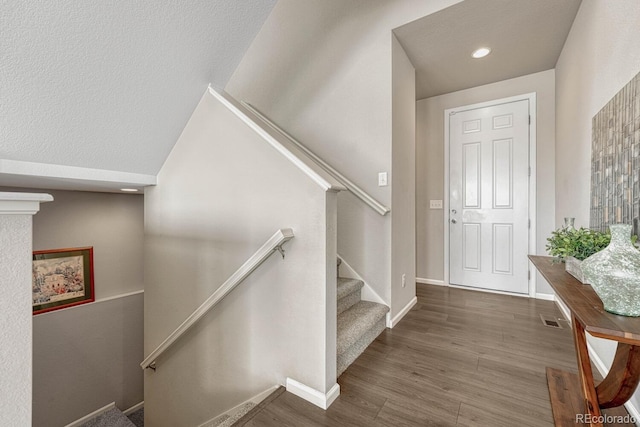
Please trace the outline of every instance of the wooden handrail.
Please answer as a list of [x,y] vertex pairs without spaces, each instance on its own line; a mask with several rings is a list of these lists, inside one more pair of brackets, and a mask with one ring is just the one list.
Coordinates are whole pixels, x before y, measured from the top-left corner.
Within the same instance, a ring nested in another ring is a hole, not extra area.
[[277,125],[257,109],[247,102],[241,101],[241,104],[248,109],[270,127],[288,139],[298,147],[317,164],[345,187],[349,191],[381,215],[385,215],[391,210],[375,199],[365,191],[330,165]]
[[291,229],[280,229],[272,236],[234,273],[177,328],[154,350],[147,356],[141,364],[142,369],[151,368],[155,370],[155,364],[157,359],[216,305],[228,294],[247,277],[273,253],[279,251],[284,256],[284,251],[281,246],[295,236]]

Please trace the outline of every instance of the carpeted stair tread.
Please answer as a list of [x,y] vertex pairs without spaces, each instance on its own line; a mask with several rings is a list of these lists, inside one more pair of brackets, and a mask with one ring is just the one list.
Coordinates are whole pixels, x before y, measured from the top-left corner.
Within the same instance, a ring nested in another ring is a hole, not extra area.
[[337,287],[337,315],[339,315],[361,301],[361,290],[364,285],[362,281],[356,279],[342,278],[338,278]]
[[337,356],[336,366],[337,372],[337,376],[340,376],[367,348],[386,328],[386,320],[383,316],[378,322],[369,329],[353,344],[343,353]]
[[340,314],[337,319],[337,353],[338,357],[345,352],[382,319],[390,309],[387,306],[369,301],[360,301],[347,310]]
[[348,295],[361,289],[364,284],[361,280],[348,278],[343,278],[339,277],[337,280],[337,299],[339,300],[344,297]]
[[229,415],[225,415],[215,420],[213,423],[209,422],[206,427],[219,427],[223,425],[223,423],[224,423],[231,418]]
[[144,407],[141,408],[128,415],[129,420],[137,427],[144,427]]
[[86,423],[82,424],[82,427],[136,427],[120,410],[116,408],[112,408]]
[[239,427],[243,426],[250,421],[259,413],[279,396],[286,391],[285,387],[281,386],[259,403],[256,405],[233,424],[234,427]]
[[237,423],[241,419],[254,408],[257,406],[252,402],[246,403],[235,413],[218,425],[220,427],[230,427]]

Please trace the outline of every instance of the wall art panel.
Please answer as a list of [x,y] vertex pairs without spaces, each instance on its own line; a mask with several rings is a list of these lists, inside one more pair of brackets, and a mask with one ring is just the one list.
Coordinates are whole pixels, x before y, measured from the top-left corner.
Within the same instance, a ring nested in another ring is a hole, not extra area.
[[590,228],[605,232],[609,224],[622,223],[633,224],[633,234],[640,234],[640,72],[606,104],[594,117],[592,123],[591,201]]

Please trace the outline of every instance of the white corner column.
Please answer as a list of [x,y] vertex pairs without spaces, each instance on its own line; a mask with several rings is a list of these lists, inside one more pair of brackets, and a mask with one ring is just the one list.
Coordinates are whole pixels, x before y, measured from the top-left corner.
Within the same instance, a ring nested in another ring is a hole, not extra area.
[[32,216],[39,211],[40,203],[54,200],[52,196],[47,194],[17,193],[0,192],[0,361],[0,426],[30,426],[32,422]]

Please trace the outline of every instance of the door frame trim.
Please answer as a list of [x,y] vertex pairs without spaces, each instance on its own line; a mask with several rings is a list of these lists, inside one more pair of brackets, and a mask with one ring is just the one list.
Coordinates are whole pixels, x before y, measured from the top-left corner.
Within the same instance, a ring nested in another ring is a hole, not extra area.
[[[536,203],[537,197],[536,158],[537,108],[535,92],[525,94],[451,108],[444,110],[444,198],[443,202],[444,216],[444,283],[449,285],[449,245],[449,223],[450,219],[449,198],[449,169],[450,164],[449,151],[450,146],[449,135],[449,120],[451,113],[457,113],[469,110],[487,107],[525,100],[529,100],[529,112],[531,119],[529,130],[529,166],[531,170],[528,186],[529,195],[528,200],[528,212],[531,225],[528,231],[529,242],[528,243],[529,253],[536,253],[536,214],[537,208]],[[536,275],[532,269],[529,261],[530,278],[528,285],[528,297],[536,298]]]

